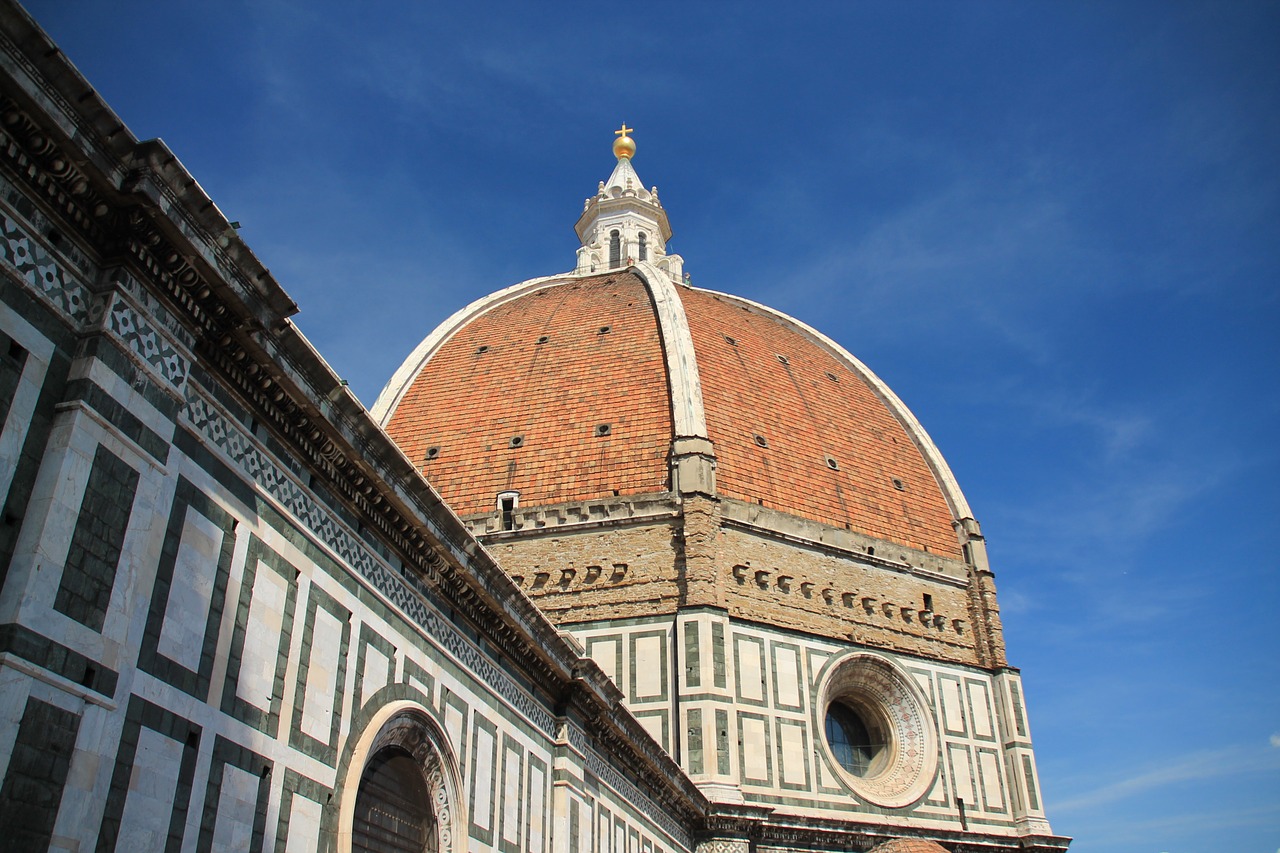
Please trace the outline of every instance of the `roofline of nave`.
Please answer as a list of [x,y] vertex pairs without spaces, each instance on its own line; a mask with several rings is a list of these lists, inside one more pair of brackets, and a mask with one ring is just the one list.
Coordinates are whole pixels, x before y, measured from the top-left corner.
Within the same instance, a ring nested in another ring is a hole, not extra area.
[[499,566],[289,318],[298,308],[180,161],[160,139],[139,141],[25,10],[8,0],[0,0],[0,54],[11,63],[0,77],[0,95],[9,109],[2,164],[22,181],[69,241],[101,268],[121,267],[150,293],[167,328],[180,329],[197,360],[281,447],[314,473],[314,484],[357,523],[472,631],[574,716],[625,766],[651,774],[654,798],[690,817],[705,813],[706,800],[677,764],[622,705],[619,690],[594,662],[585,658]]

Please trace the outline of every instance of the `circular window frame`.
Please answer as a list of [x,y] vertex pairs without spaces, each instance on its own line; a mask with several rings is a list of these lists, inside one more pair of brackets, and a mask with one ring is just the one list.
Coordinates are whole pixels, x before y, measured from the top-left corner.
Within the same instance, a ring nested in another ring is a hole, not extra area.
[[[814,704],[816,741],[829,765],[855,795],[871,804],[886,808],[904,808],[920,800],[932,787],[938,771],[938,744],[935,723],[926,698],[913,679],[886,658],[865,652],[851,652],[831,661],[820,681],[817,693],[819,701]],[[848,770],[839,762],[826,736],[826,719],[830,705],[839,702],[854,711],[868,728],[877,727],[885,744],[872,760],[867,773],[860,776]]]

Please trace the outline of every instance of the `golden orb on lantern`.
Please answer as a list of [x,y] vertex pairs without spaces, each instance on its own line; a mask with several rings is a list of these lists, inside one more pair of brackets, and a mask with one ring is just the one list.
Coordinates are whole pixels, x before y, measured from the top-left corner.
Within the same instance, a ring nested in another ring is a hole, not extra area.
[[614,131],[615,135],[619,137],[613,142],[613,152],[618,159],[629,158],[633,157],[636,150],[636,146],[634,140],[628,135],[634,128],[628,128],[624,122],[620,130]]

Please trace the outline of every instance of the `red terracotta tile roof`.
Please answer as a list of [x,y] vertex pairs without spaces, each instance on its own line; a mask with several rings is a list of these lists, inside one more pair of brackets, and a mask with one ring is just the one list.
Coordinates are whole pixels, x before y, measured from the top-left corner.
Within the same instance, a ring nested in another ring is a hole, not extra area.
[[[614,495],[664,491],[668,486],[668,456],[671,439],[669,392],[656,318],[644,283],[632,273],[619,273],[592,277],[527,294],[481,314],[447,340],[415,379],[391,417],[386,430],[459,515],[493,510],[499,491],[519,490],[521,505],[542,505]],[[596,435],[600,424],[609,424],[609,435]],[[428,448],[439,448],[434,458],[427,460]],[[523,437],[519,447],[510,446],[515,436]]]
[[[947,556],[960,557],[951,511],[929,466],[897,418],[857,373],[788,323],[731,298],[702,290],[680,289],[697,354],[710,440],[714,441],[717,458],[717,487],[720,494],[832,525]],[[755,436],[762,436],[768,447],[759,446]]]
[[[669,488],[668,455],[672,438],[671,403],[660,329],[648,290],[635,273],[619,272],[563,282],[527,293],[482,312],[453,333],[411,383],[388,422],[387,431],[460,515],[494,510],[498,492],[517,490],[523,507],[660,491]],[[679,287],[692,338],[703,393],[708,435],[715,445],[719,494],[945,556],[960,557],[950,509],[930,468],[900,422],[859,374],[788,321],[725,295]]]

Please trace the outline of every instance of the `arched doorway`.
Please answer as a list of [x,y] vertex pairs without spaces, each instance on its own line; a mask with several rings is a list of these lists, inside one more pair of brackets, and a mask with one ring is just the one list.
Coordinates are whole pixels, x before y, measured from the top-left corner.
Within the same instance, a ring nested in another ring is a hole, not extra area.
[[337,817],[337,853],[459,853],[456,826],[466,826],[459,796],[461,785],[453,752],[442,730],[419,701],[391,696],[407,690],[403,685],[383,689],[369,703],[377,708],[379,695],[385,692],[387,701],[366,717],[350,747],[338,792],[340,805]]
[[427,781],[417,760],[401,746],[386,746],[372,757],[364,769],[357,794],[352,831],[352,853],[438,853],[436,820]]

